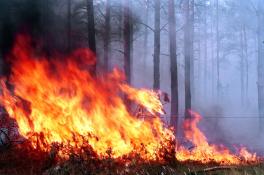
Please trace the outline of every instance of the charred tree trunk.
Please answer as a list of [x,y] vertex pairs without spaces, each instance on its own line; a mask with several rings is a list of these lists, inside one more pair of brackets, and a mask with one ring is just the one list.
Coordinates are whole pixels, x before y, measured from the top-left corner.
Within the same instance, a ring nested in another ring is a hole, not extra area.
[[184,37],[184,46],[185,64],[185,118],[189,118],[191,117],[189,111],[191,108],[191,53],[190,49],[191,43],[190,33],[191,28],[190,21],[190,13],[189,0],[186,0],[184,6],[185,14],[185,18]]
[[130,3],[129,1],[131,0],[124,0],[124,7],[123,12],[124,22],[123,26],[124,44],[124,69],[127,80],[127,83],[131,84],[131,34],[130,17],[130,9],[129,7]]
[[176,133],[178,121],[178,79],[177,58],[176,49],[177,51],[176,44],[176,25],[175,8],[175,4],[174,0],[168,0],[168,10],[169,20],[169,39],[170,45],[169,43],[170,53],[170,61],[171,81],[171,114],[170,125],[174,127]]
[[71,39],[71,35],[72,27],[71,20],[72,22],[71,17],[71,5],[72,7],[71,2],[71,0],[68,0],[67,5],[67,49],[69,53],[71,50],[71,44],[72,46]]
[[155,20],[154,43],[154,77],[154,81],[153,88],[157,90],[158,89],[160,88],[160,5],[160,0],[155,0]]
[[[87,21],[88,21],[87,23],[88,27],[87,25],[88,33],[88,43],[89,47],[94,53],[96,56],[96,45],[95,34],[95,30],[94,13],[94,7],[93,0],[87,0]],[[96,63],[91,69],[92,74],[96,75]]]
[[109,55],[110,39],[111,27],[110,22],[111,16],[110,18],[111,14],[111,0],[106,0],[106,6],[105,21],[104,42],[104,68],[107,72],[109,68]]

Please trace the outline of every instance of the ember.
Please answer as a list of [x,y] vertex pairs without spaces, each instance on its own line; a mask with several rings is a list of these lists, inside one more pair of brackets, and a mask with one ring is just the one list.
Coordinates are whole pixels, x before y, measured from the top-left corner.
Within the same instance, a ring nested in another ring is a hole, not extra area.
[[[240,152],[236,154],[231,152],[229,149],[223,146],[211,145],[207,142],[206,136],[200,131],[197,125],[201,118],[197,113],[191,112],[193,118],[185,121],[184,126],[186,139],[194,144],[194,148],[189,150],[183,146],[174,147],[175,138],[172,131],[165,127],[158,115],[163,113],[162,103],[160,102],[158,94],[153,91],[145,89],[136,89],[124,83],[124,75],[116,69],[111,73],[95,78],[89,73],[88,68],[96,62],[94,55],[88,49],[78,49],[62,61],[59,56],[53,57],[52,59],[37,55],[34,50],[30,47],[30,38],[20,34],[10,56],[12,67],[11,83],[15,86],[13,93],[6,87],[4,78],[0,81],[3,91],[1,97],[1,102],[11,117],[16,120],[20,134],[30,141],[31,145],[36,149],[48,152],[52,149],[54,143],[58,143],[61,148],[58,154],[63,159],[68,158],[70,151],[79,151],[83,146],[88,144],[98,156],[102,158],[110,153],[113,158],[120,158],[123,156],[132,156],[136,154],[146,161],[153,160],[163,161],[165,153],[172,152],[169,150],[172,146],[176,153],[175,158],[181,161],[195,161],[203,163],[214,162],[222,164],[234,164],[253,163],[258,161],[256,154],[252,154],[245,148],[241,148]],[[143,121],[133,116],[128,111],[123,100],[119,94],[124,93],[128,98],[136,104],[143,106],[153,117],[149,120]]]

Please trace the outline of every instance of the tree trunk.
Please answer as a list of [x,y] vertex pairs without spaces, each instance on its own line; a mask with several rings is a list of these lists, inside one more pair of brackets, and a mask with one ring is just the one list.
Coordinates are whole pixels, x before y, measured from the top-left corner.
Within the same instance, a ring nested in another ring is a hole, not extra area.
[[[88,23],[87,21],[88,27],[87,25],[88,31],[88,43],[89,47],[94,54],[96,55],[96,45],[95,34],[95,30],[94,13],[93,0],[87,0],[87,17]],[[91,73],[95,75],[96,75],[96,63],[95,65],[91,67]]]
[[241,91],[241,105],[244,106],[245,89],[245,74],[244,76],[245,72],[245,66],[244,62],[245,64],[244,59],[245,59],[244,50],[244,43],[243,30],[242,32],[243,28],[240,32],[240,48],[241,46],[240,51],[241,49],[240,58],[240,75]]
[[118,27],[118,35],[121,40],[123,33],[124,28],[123,30],[123,19],[124,21],[123,17],[123,13],[124,15],[123,10],[124,9],[123,6],[125,4],[121,3],[123,1],[120,1],[120,8],[118,9],[119,13],[117,14],[119,14],[117,18],[119,19],[117,20],[121,23],[120,24]]
[[134,49],[134,41],[133,37],[134,29],[132,14],[133,14],[132,9],[133,11],[133,1],[130,1],[129,4],[129,18],[130,34],[130,72],[131,70],[130,77],[130,82],[132,85],[133,79],[133,71],[134,61],[133,57]]
[[261,0],[259,0],[258,3],[258,10],[257,17],[258,29],[257,33],[258,45],[258,67],[257,65],[258,79],[257,85],[258,87],[258,106],[260,122],[259,121],[260,130],[264,129],[263,128],[264,110],[264,58],[264,51],[263,42],[264,38],[263,31],[264,30],[263,23],[263,16],[260,11],[261,11]]
[[130,9],[129,7],[130,3],[129,1],[131,0],[124,0],[124,7],[123,11],[124,23],[123,31],[124,39],[124,69],[127,81],[127,83],[131,83],[131,48],[131,35],[130,18]]
[[[124,0],[123,3],[123,21],[124,19],[123,28],[124,46],[124,69],[126,77],[126,82],[129,84],[131,84],[131,39],[132,41],[131,34],[131,27],[130,22],[131,24],[130,11],[130,0]],[[126,96],[125,98],[125,103],[128,110],[129,112],[131,108],[131,102]]]
[[71,23],[72,19],[71,21],[71,0],[68,0],[67,5],[67,19],[68,17],[67,22],[67,49],[69,53],[71,50],[71,29],[72,31],[71,27],[72,29]]
[[[201,49],[202,45],[200,44],[202,44],[201,39],[202,41],[201,28],[201,22],[199,22],[198,33],[197,35],[199,36],[198,45],[198,65],[197,70],[198,68],[197,73],[198,73],[197,84],[197,92],[200,94],[198,95],[202,94],[203,83],[201,83],[202,81],[202,58],[201,51],[202,53]],[[198,103],[199,103],[201,99],[202,98],[200,98],[195,101]]]
[[154,81],[153,88],[157,90],[158,89],[160,88],[160,0],[155,0],[155,20],[154,43],[154,77]]
[[191,102],[195,102],[195,83],[194,78],[195,80],[194,75],[194,0],[190,0],[189,14],[190,24],[191,29],[190,32],[190,77],[191,81],[190,82],[192,98],[191,97]]
[[217,75],[217,99],[218,103],[220,99],[220,85],[221,87],[220,80],[220,54],[219,56],[220,52],[220,46],[219,29],[219,0],[216,0],[216,41],[217,39],[216,44],[216,53],[217,51],[216,59]]
[[245,67],[246,71],[245,69],[246,77],[245,92],[245,101],[247,106],[248,104],[248,94],[249,78],[249,70],[248,55],[248,45],[247,34],[245,25],[243,26],[244,40],[245,56]]
[[177,51],[176,44],[176,25],[175,8],[175,4],[174,0],[168,0],[168,7],[169,35],[169,39],[170,57],[170,61],[171,81],[171,114],[170,125],[174,127],[175,131],[175,135],[176,134],[178,121],[178,85],[177,58],[176,49]]
[[207,94],[207,86],[208,72],[207,61],[208,63],[207,56],[207,6],[206,6],[207,4],[205,3],[205,11],[204,32],[205,32],[204,35],[205,36],[204,39],[204,84],[203,82],[204,86],[203,92],[204,96],[203,94],[204,97],[204,100],[206,100],[208,92]]
[[[144,49],[143,52],[144,56],[143,54],[143,71],[145,76],[146,72],[146,64],[147,60],[148,48],[148,28],[149,27],[145,26],[144,33],[144,42],[143,40],[144,44],[143,49]],[[148,25],[149,15],[149,0],[146,0],[146,12],[144,22],[147,26]]]
[[184,46],[185,64],[185,118],[191,118],[189,110],[191,109],[191,70],[191,54],[190,49],[191,44],[190,33],[191,28],[190,23],[189,3],[189,2],[189,0],[186,0],[185,3],[185,18],[184,37]]
[[211,35],[211,62],[212,60],[211,65],[211,75],[212,73],[211,80],[211,98],[213,102],[215,99],[215,41],[213,29],[214,27],[214,8],[213,1],[215,0],[211,0],[210,5],[211,3],[211,24],[210,29],[211,27],[210,31]]
[[111,0],[106,0],[106,7],[105,20],[105,24],[104,41],[104,68],[107,72],[109,69],[109,55],[110,39],[111,27],[110,23],[111,7]]

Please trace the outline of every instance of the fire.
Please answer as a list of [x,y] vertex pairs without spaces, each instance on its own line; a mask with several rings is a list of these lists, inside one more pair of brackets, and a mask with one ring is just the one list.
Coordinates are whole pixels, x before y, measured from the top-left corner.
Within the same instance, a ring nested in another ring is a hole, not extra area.
[[193,117],[195,119],[186,119],[184,123],[184,130],[185,138],[194,145],[193,149],[189,150],[184,147],[180,146],[178,149],[176,156],[178,160],[183,161],[191,160],[192,161],[198,161],[204,163],[208,163],[212,161],[213,160],[221,164],[239,164],[243,161],[246,162],[248,161],[257,162],[257,158],[256,153],[252,154],[244,147],[241,148],[238,154],[238,156],[231,153],[231,151],[227,148],[222,145],[210,145],[207,140],[206,136],[202,132],[197,126],[197,125],[201,119],[201,116],[195,112],[189,111]]
[[[48,145],[55,142],[71,145],[69,146],[81,147],[84,143],[82,142],[88,142],[98,155],[105,156],[110,148],[113,157],[118,157],[134,152],[138,152],[144,159],[158,159],[156,152],[162,148],[163,144],[173,136],[169,130],[165,128],[159,118],[155,118],[149,122],[142,122],[131,115],[127,110],[119,93],[125,93],[133,101],[145,107],[151,112],[155,113],[161,111],[162,106],[154,92],[146,90],[137,90],[124,84],[122,73],[116,70],[112,73],[103,77],[93,78],[87,69],[91,65],[95,63],[94,55],[86,49],[81,49],[77,50],[62,62],[59,57],[50,59],[39,57],[34,53],[30,46],[30,39],[24,36],[19,36],[12,53],[12,71],[11,82],[15,87],[14,92],[15,96],[9,92],[2,81],[3,93],[2,98],[2,102],[11,117],[15,118],[18,124],[20,134],[26,138],[31,139],[33,146],[37,146],[35,137],[30,137],[36,133],[44,136],[44,142]],[[40,149],[50,149],[42,144]],[[84,141],[80,136],[85,136]]]
[[[142,159],[147,160],[163,160],[161,151],[171,147],[175,138],[172,131],[166,127],[157,114],[163,114],[163,108],[158,93],[145,89],[137,89],[130,86],[124,82],[125,78],[123,74],[116,69],[112,73],[94,78],[88,71],[90,66],[97,62],[92,52],[86,49],[78,49],[65,58],[58,56],[47,58],[36,53],[31,46],[29,37],[18,35],[16,43],[10,55],[10,61],[12,64],[12,73],[10,78],[10,82],[14,87],[14,91],[10,90],[6,87],[4,78],[1,80],[2,94],[0,97],[1,103],[5,108],[11,117],[15,119],[18,125],[19,133],[24,137],[29,140],[33,147],[46,151],[50,151],[52,143],[58,143],[65,146],[64,148],[70,147],[76,149],[80,149],[84,145],[89,144],[99,157],[103,157],[109,154],[109,149],[113,158],[119,158],[123,156],[134,154],[139,154]],[[238,164],[243,161],[256,161],[257,157],[246,150],[246,148],[242,148],[238,156],[233,154],[227,149],[222,146],[209,145],[205,136],[199,129],[197,125],[201,117],[198,114],[192,113],[194,119],[186,120],[184,124],[185,134],[186,139],[194,144],[194,150],[188,150],[184,146],[174,147],[176,153],[175,158],[181,161],[192,160],[204,163],[212,161],[225,164]],[[128,99],[134,103],[143,107],[153,116],[150,120],[143,121],[134,116],[127,110],[122,94],[126,95]],[[61,153],[60,156],[66,156]]]

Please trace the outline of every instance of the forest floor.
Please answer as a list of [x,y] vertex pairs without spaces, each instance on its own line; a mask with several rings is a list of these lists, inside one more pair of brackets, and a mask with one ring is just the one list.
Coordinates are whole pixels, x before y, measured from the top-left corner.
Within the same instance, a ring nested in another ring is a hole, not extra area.
[[264,162],[258,164],[252,165],[228,166],[223,166],[215,163],[207,164],[200,164],[196,162],[179,162],[175,160],[170,160],[165,163],[153,162],[146,162],[136,158],[127,158],[123,160],[118,160],[110,158],[100,159],[94,157],[92,152],[87,152],[86,156],[80,157],[80,155],[70,155],[69,159],[63,161],[59,161],[54,158],[54,154],[51,152],[47,154],[37,150],[33,151],[25,145],[19,148],[13,147],[4,150],[0,150],[0,175],[264,175]]
[[72,174],[81,175],[91,174],[98,175],[116,175],[114,174],[121,175],[264,175],[264,165],[262,164],[247,166],[219,166],[203,165],[181,164],[176,164],[172,165],[149,163],[151,164],[145,164],[129,166],[121,168],[111,169],[113,168],[107,169],[98,169],[94,171],[86,172],[82,170],[78,166],[74,165],[64,165],[61,167],[56,167],[47,171],[46,171],[45,175],[68,175]]
[[0,175],[264,175],[264,164],[251,165],[231,166],[225,166],[213,164],[209,165],[210,164],[205,165],[194,163],[181,163],[177,162],[173,163],[166,163],[164,164],[152,162],[146,163],[135,163],[124,164],[111,159],[99,160],[82,161],[74,160],[69,160],[62,163],[52,165],[48,165],[47,161],[45,164],[49,166],[47,167],[43,166],[43,164],[38,164],[38,160],[35,161],[37,162],[20,159],[24,162],[21,164],[17,164],[15,161],[11,162],[7,160],[6,163],[0,162]]

